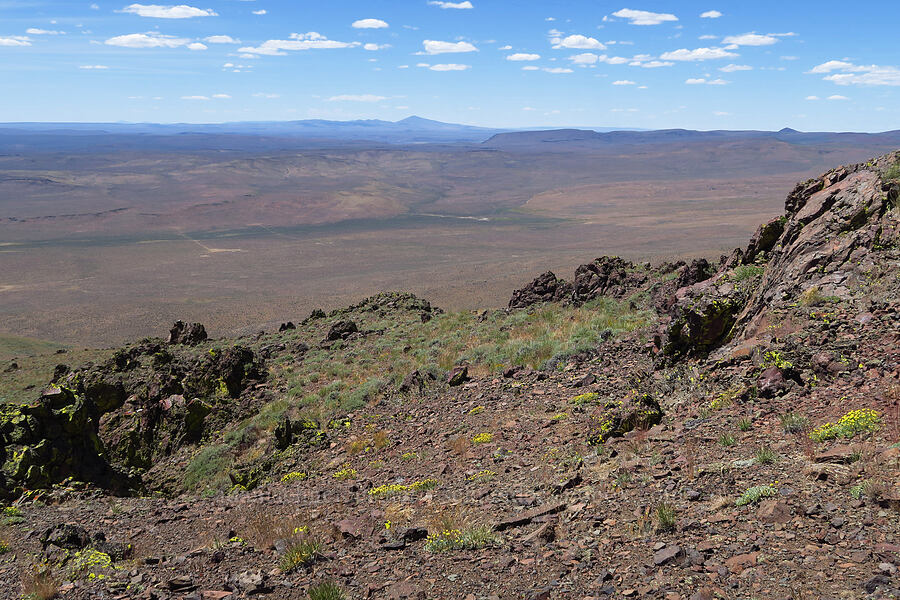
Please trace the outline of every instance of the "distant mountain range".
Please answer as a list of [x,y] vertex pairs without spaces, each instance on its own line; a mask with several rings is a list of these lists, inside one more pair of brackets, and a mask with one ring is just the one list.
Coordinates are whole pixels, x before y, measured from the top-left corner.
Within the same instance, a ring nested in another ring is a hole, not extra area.
[[697,131],[681,129],[643,130],[614,128],[516,129],[487,128],[443,122],[412,116],[399,121],[369,120],[339,121],[319,120],[241,122],[214,124],[91,123],[0,123],[0,151],[9,153],[108,149],[211,150],[258,151],[266,149],[289,150],[339,145],[372,144],[410,145],[415,144],[476,144],[484,148],[520,151],[571,151],[590,148],[607,148],[619,145],[655,145],[697,143],[722,143],[769,139],[798,145],[862,143],[879,143],[900,147],[900,131],[877,133],[804,133],[788,128],[776,132],[756,131]]

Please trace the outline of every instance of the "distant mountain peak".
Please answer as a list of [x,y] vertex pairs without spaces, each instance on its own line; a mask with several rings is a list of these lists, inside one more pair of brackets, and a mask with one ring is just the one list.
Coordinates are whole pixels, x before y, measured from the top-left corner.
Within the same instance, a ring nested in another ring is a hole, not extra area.
[[779,134],[795,134],[800,133],[800,132],[794,129],[787,127],[784,128],[778,131]]

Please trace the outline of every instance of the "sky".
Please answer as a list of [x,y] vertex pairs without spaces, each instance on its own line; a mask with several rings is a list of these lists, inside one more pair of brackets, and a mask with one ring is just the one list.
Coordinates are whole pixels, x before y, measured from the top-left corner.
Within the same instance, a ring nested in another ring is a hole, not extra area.
[[873,0],[862,5],[831,1],[729,1],[465,0],[459,2],[419,0],[184,0],[186,5],[74,0],[0,0],[0,122],[212,122],[318,119],[400,119],[413,115],[444,121],[494,127],[606,127],[776,130],[786,126],[805,131],[880,131],[900,129],[900,1]]

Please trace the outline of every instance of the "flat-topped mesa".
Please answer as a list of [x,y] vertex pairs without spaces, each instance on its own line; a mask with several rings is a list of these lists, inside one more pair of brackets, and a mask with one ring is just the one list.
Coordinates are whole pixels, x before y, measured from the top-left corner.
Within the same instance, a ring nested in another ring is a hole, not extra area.
[[760,334],[769,310],[794,304],[806,293],[848,301],[866,296],[873,270],[900,246],[900,152],[894,152],[868,162],[834,169],[817,178],[801,183],[788,195],[785,205],[786,214],[759,227],[745,251],[737,250],[714,278],[679,290],[669,319],[656,341],[668,356],[705,353],[735,338],[747,339]]

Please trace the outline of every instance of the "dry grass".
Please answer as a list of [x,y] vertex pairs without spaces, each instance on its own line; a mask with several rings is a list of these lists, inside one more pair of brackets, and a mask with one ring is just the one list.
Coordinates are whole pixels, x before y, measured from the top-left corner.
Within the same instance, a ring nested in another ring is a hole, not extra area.
[[22,595],[24,600],[50,600],[58,597],[60,584],[59,580],[54,576],[50,570],[37,566],[33,566],[31,570],[27,571],[23,576],[22,587]]
[[258,550],[268,550],[274,548],[276,540],[292,540],[302,533],[308,532],[310,520],[308,513],[298,513],[288,516],[280,515],[263,507],[255,507],[244,514],[243,525],[237,533]]
[[467,451],[471,444],[469,438],[465,436],[457,436],[449,440],[448,445],[449,448],[454,454],[462,456]]

